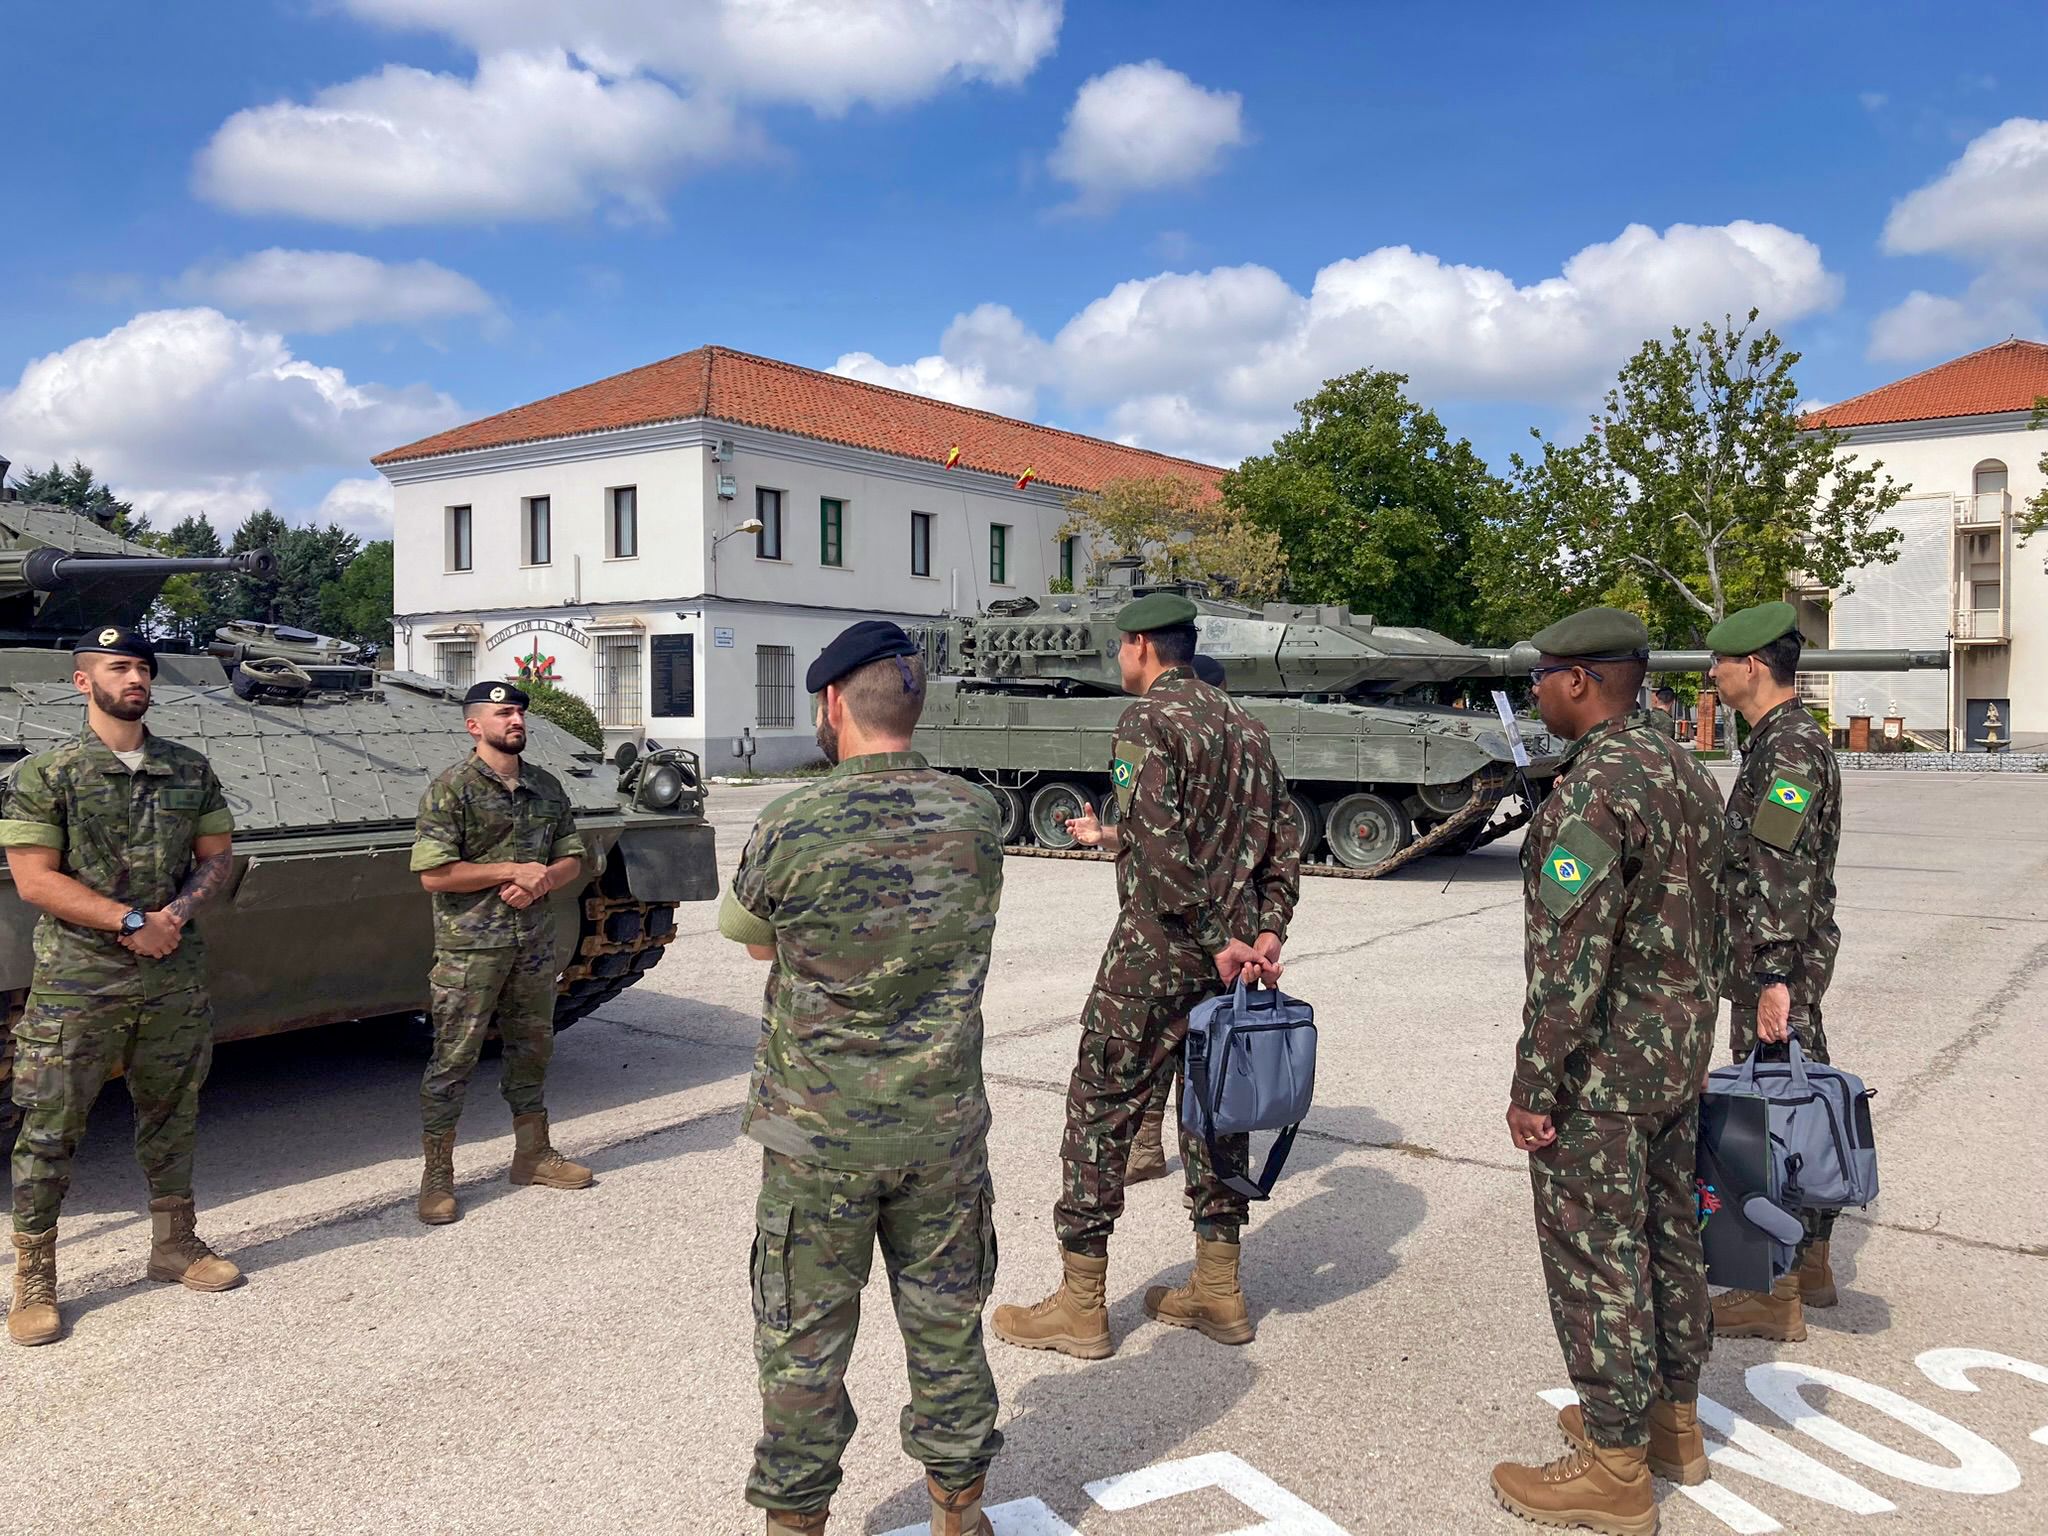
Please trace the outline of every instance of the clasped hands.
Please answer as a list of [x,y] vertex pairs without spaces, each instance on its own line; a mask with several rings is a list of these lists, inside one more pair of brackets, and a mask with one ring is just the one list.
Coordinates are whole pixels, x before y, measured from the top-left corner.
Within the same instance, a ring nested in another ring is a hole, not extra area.
[[182,940],[182,923],[167,911],[159,909],[145,914],[144,926],[135,933],[118,935],[117,940],[121,946],[145,958],[157,959],[166,958],[178,949]]
[[515,910],[524,910],[546,895],[551,888],[548,866],[538,863],[512,864],[512,875],[498,890],[499,897]]
[[1233,985],[1241,981],[1247,986],[1276,985],[1284,969],[1279,960],[1283,941],[1272,932],[1262,932],[1251,945],[1234,938],[1212,957],[1223,984]]

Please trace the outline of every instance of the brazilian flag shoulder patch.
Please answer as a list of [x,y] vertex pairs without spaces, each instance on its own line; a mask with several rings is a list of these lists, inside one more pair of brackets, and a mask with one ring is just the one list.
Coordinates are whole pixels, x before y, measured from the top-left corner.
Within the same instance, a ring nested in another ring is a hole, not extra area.
[[1111,775],[1120,813],[1127,813],[1144,763],[1149,751],[1145,744],[1119,737],[1114,744]]
[[1800,773],[1786,769],[1771,771],[1769,780],[1752,817],[1751,830],[1759,840],[1782,851],[1794,849],[1819,789],[1813,781]]
[[1618,856],[1612,846],[1580,818],[1573,816],[1563,822],[1539,870],[1538,893],[1546,909],[1557,919],[1565,918],[1603,877]]

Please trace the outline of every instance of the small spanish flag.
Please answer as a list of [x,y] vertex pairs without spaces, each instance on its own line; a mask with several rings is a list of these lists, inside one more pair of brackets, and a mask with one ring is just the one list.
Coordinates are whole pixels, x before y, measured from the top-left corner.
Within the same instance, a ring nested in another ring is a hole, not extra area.
[[962,454],[962,450],[958,444],[951,446],[945,459],[943,467],[949,470],[957,466]]
[[1035,468],[1028,468],[1014,481],[1014,487],[1020,490],[1024,488],[1036,478]]

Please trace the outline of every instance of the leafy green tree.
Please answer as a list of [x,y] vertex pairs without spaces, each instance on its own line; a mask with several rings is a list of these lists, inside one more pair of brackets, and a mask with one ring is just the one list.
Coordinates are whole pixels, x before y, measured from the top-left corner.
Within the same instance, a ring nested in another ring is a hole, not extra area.
[[98,480],[92,468],[75,459],[68,471],[53,463],[47,471],[17,477],[16,485],[25,500],[64,506],[108,523],[114,533],[130,538],[140,538],[149,531],[148,517],[135,514],[132,504],[116,497],[109,486]]
[[230,553],[269,547],[277,556],[277,572],[269,578],[235,575],[228,598],[231,618],[320,629],[325,615],[324,588],[341,582],[362,548],[358,539],[335,523],[323,528],[293,527],[268,508],[248,516],[233,536]]
[[1803,427],[1793,371],[1800,358],[1767,329],[1757,330],[1754,309],[1745,320],[1674,329],[1669,341],[1649,340],[1624,367],[1585,439],[1574,446],[1545,441],[1534,463],[1515,456],[1516,494],[1483,533],[1473,572],[1483,612],[1492,617],[1562,612],[1590,601],[1620,601],[1643,613],[1654,634],[1670,642],[1698,636],[1732,609],[1780,597],[1798,572],[1829,588],[1848,592],[1857,568],[1895,561],[1900,534],[1883,519],[1904,491],[1841,449],[1844,434]]
[[1205,485],[1173,476],[1119,478],[1106,483],[1099,491],[1082,493],[1066,502],[1069,514],[1059,536],[1080,538],[1099,555],[1142,558],[1149,580],[1203,582],[1246,601],[1259,602],[1278,594],[1286,564],[1277,539],[1269,532],[1252,526]]
[[603,733],[596,714],[588,702],[555,684],[527,681],[520,684],[529,697],[529,712],[547,719],[595,749],[603,750]]
[[[226,576],[186,572],[166,579],[150,619],[154,631],[202,647],[212,639],[214,630],[227,619],[231,581]],[[145,541],[168,554],[183,556],[220,557],[224,552],[216,529],[201,515],[184,516],[165,533],[150,535]]]
[[[2025,542],[2048,526],[2048,483],[2025,503],[2017,520],[2017,529],[2020,540]],[[2048,397],[2037,398],[2029,429],[2040,429],[2048,425]],[[2048,451],[2044,451],[2039,461],[2039,468],[2044,477],[2048,477]]]
[[1253,526],[1275,535],[1285,555],[1289,594],[1298,601],[1344,603],[1389,623],[1419,624],[1463,638],[1471,631],[1471,592],[1467,573],[1474,527],[1487,517],[1497,517],[1506,491],[1466,440],[1451,440],[1437,416],[1404,395],[1405,375],[1367,368],[1326,382],[1317,394],[1299,403],[1300,425],[1277,440],[1270,454],[1251,456],[1223,478],[1223,498]]
[[393,607],[393,542],[379,539],[362,547],[360,553],[348,564],[339,579],[328,583],[321,589],[323,631],[389,653]]

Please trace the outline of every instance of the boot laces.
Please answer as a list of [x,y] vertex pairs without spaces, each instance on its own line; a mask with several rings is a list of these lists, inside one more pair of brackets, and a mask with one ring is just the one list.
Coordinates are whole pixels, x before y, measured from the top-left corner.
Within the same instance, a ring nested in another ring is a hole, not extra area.
[[1581,1476],[1591,1467],[1593,1460],[1592,1454],[1583,1448],[1575,1448],[1541,1469],[1544,1482],[1553,1484],[1565,1482]]
[[538,1152],[535,1166],[537,1171],[541,1169],[557,1169],[567,1164],[568,1160],[558,1151],[549,1145],[544,1147]]
[[21,1272],[18,1277],[19,1305],[26,1307],[40,1305],[55,1306],[56,1294],[54,1266],[35,1265]]
[[423,1188],[427,1193],[452,1196],[454,1192],[454,1179],[452,1165],[436,1160],[428,1162],[423,1179]]
[[162,1247],[164,1251],[177,1257],[189,1266],[217,1256],[196,1233],[196,1212],[192,1206],[184,1206],[172,1214],[169,1233]]

